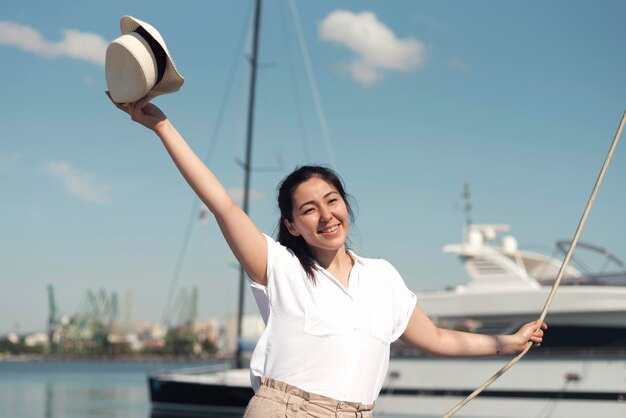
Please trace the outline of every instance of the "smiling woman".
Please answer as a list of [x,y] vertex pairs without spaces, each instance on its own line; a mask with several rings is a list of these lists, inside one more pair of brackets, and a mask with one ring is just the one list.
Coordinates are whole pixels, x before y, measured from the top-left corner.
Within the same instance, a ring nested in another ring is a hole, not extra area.
[[346,248],[352,214],[345,189],[338,175],[328,168],[316,166],[299,167],[280,183],[278,203],[281,210],[278,241],[262,233],[243,210],[234,203],[219,180],[197,156],[163,113],[147,97],[127,105],[113,103],[136,121],[154,131],[159,137],[183,176],[214,216],[227,243],[247,274],[258,306],[266,323],[265,331],[256,346],[250,363],[251,381],[255,393],[245,413],[246,418],[264,418],[285,415],[287,409],[302,411],[306,417],[333,417],[348,413],[361,417],[371,417],[374,404],[383,384],[389,364],[390,344],[399,338],[422,351],[445,356],[488,356],[522,351],[529,341],[539,346],[546,324],[531,321],[513,335],[492,336],[473,334],[438,328],[417,305],[415,294],[408,289],[400,275],[392,265],[384,260],[363,258]]

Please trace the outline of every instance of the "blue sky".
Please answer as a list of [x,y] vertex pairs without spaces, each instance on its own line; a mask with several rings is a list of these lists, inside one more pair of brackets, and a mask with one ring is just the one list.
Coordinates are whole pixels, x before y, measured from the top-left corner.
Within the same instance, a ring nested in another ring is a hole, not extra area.
[[[626,56],[624,51],[626,3],[619,1],[393,1],[301,1],[265,0],[263,9],[253,165],[275,169],[254,172],[251,216],[263,231],[272,235],[276,221],[275,186],[296,165],[309,162],[335,165],[358,204],[351,242],[358,254],[391,260],[413,290],[439,289],[466,280],[457,260],[440,252],[443,245],[460,241],[464,218],[460,190],[469,182],[475,223],[509,223],[521,246],[550,253],[556,240],[572,237],[626,104]],[[53,284],[61,313],[79,313],[87,289],[133,295],[132,319],[161,319],[195,197],[178,173],[156,137],[113,107],[105,96],[104,51],[109,42],[119,36],[119,17],[129,14],[157,26],[186,82],[181,91],[155,100],[203,159],[210,153],[209,164],[234,196],[241,192],[244,175],[235,160],[243,158],[249,69],[244,56],[248,55],[252,1],[121,2],[56,2],[7,0],[0,15],[1,106],[0,167],[0,333],[18,328],[23,331],[44,329],[48,312],[46,284]],[[215,224],[199,222],[196,212],[178,288],[199,287],[199,316],[225,318],[234,313],[238,272]],[[622,216],[626,211],[626,149],[619,145],[581,240],[608,247],[619,256],[626,257]],[[248,312],[256,312],[248,294]]]

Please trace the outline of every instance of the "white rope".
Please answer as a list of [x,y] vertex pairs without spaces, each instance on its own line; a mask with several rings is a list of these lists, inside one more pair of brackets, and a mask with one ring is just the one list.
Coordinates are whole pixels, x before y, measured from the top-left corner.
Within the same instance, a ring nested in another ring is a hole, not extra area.
[[[601,170],[578,226],[575,235],[563,261],[539,319],[543,323],[553,299],[560,284],[562,277],[577,243],[583,227],[585,223],[613,154],[622,132],[626,118],[626,111],[625,111]],[[446,413],[442,418],[448,418],[458,411],[490,385],[520,360],[529,351],[533,344],[529,341],[525,349],[478,388]]]

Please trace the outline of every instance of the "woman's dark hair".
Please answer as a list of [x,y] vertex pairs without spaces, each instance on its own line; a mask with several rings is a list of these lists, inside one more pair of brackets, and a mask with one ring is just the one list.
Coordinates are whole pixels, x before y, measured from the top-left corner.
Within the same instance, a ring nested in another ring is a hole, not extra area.
[[280,212],[280,218],[278,224],[278,242],[292,250],[298,258],[308,277],[314,282],[314,271],[315,259],[308,245],[302,236],[295,236],[290,233],[285,224],[284,219],[293,222],[293,193],[300,184],[314,177],[318,177],[333,186],[339,193],[346,205],[351,223],[354,218],[353,211],[350,204],[351,197],[346,193],[343,182],[337,173],[332,169],[322,166],[302,166],[297,168],[290,174],[282,180],[278,187],[278,204]]

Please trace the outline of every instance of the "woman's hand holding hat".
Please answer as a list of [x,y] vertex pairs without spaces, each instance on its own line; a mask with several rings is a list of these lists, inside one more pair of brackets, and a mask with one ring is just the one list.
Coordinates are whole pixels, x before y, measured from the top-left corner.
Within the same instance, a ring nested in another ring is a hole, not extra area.
[[167,118],[163,112],[155,105],[149,102],[151,98],[147,96],[135,102],[126,104],[121,104],[114,101],[109,91],[107,91],[106,94],[114,105],[119,109],[129,114],[132,120],[154,131],[155,131],[160,123],[167,121]]

